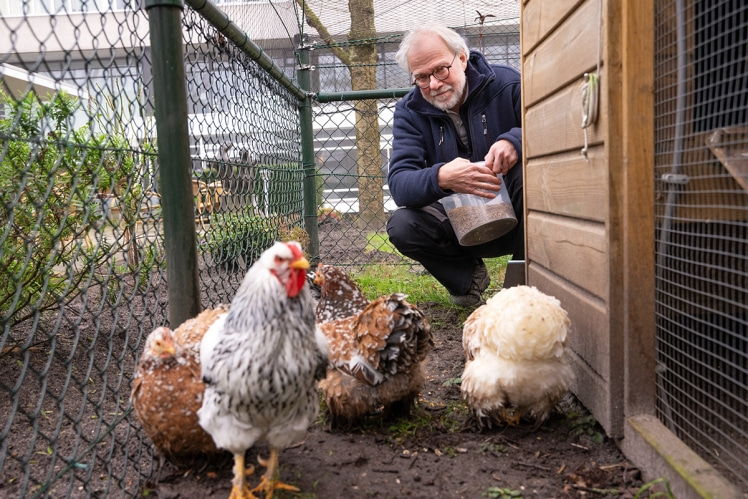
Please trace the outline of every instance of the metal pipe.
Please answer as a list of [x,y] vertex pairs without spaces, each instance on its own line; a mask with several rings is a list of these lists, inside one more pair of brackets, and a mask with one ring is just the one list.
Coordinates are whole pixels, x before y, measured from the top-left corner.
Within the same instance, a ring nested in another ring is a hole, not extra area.
[[149,19],[154,89],[161,196],[167,268],[169,324],[173,329],[201,311],[199,289],[194,206],[191,181],[187,102],[183,53],[181,16],[183,8],[181,0],[146,0],[145,5]]
[[[319,254],[319,240],[317,220],[317,191],[316,180],[317,176],[314,146],[314,138],[311,95],[307,92],[306,97],[299,107],[300,121],[302,164],[304,172],[304,209],[303,207],[305,228],[310,238],[310,245],[309,252],[311,257],[317,261]],[[300,87],[308,89],[311,87],[311,67],[309,63],[309,47],[305,44],[303,39],[297,38],[297,42],[300,67],[297,76]]]
[[407,94],[412,89],[410,87],[406,88],[382,89],[352,91],[335,93],[322,93],[314,95],[314,99],[318,102],[325,103],[341,101],[356,100],[382,99],[389,98],[400,98]]
[[[672,173],[662,175],[661,180],[665,182],[668,187],[664,217],[661,229],[656,252],[656,274],[658,278],[662,276],[664,268],[666,255],[670,245],[670,234],[678,196],[683,184],[689,180],[681,175],[681,171],[686,120],[687,65],[686,22],[684,0],[676,0],[676,39],[677,61],[676,102],[673,151],[671,163]],[[672,432],[676,433],[672,413],[672,409],[667,391],[664,385],[664,377],[667,371],[667,366],[658,362],[656,373],[657,386],[667,426]]]

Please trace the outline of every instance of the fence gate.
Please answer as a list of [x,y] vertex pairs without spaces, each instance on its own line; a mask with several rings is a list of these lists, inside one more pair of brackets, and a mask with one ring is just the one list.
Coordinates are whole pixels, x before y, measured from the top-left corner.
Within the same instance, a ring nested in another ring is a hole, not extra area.
[[748,485],[748,119],[748,5],[743,1],[672,0],[656,3],[655,64],[656,293],[657,375],[657,416],[692,449],[738,484]]

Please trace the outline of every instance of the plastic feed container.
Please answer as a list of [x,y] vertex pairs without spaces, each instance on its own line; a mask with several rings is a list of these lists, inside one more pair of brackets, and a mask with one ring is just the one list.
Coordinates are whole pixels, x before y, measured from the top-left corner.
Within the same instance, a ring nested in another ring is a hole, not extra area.
[[471,194],[454,193],[440,200],[452,225],[459,242],[462,246],[473,246],[485,243],[498,238],[512,230],[518,222],[505,185],[502,178],[501,188],[494,199],[485,198]]

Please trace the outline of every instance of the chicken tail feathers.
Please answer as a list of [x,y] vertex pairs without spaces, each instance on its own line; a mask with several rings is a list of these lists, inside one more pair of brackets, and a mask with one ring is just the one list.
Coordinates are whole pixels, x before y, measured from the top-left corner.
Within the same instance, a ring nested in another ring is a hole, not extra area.
[[386,337],[386,342],[379,354],[381,365],[380,370],[393,375],[399,372],[410,372],[413,367],[423,361],[433,345],[430,326],[422,311],[406,301],[406,295],[399,293],[394,293],[381,299],[385,301],[385,309],[388,310],[389,318],[386,322],[390,329]]
[[356,355],[351,360],[344,371],[363,382],[373,386],[380,384],[384,380],[384,376],[381,372],[377,371],[375,367],[370,364],[360,355]]

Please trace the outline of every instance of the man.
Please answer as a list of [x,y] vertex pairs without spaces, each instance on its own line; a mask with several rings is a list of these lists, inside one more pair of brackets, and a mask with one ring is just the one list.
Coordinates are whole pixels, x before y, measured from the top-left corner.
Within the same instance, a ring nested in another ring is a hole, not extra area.
[[[397,63],[411,75],[415,88],[396,105],[393,123],[393,148],[388,176],[389,191],[398,207],[388,220],[387,229],[390,240],[400,252],[422,264],[449,292],[453,303],[465,307],[479,305],[490,282],[483,258],[511,255],[518,260],[524,259],[523,187],[521,160],[521,109],[519,72],[508,66],[490,65],[480,52],[469,50],[465,41],[457,32],[442,26],[418,27],[405,35],[396,54]],[[495,240],[475,246],[460,246],[439,199],[454,193],[469,193],[492,199],[500,188],[507,189],[519,223],[511,232]],[[503,173],[504,185],[496,176]],[[486,161],[484,166],[472,162]]]

